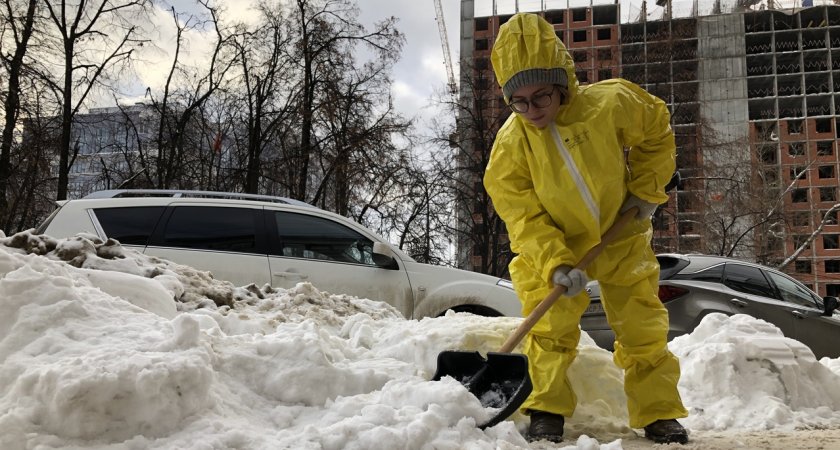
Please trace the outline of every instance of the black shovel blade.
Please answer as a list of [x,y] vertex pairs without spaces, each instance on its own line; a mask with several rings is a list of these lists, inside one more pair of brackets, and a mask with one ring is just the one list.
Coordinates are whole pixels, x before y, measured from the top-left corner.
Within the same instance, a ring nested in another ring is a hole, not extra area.
[[479,352],[455,351],[444,351],[439,354],[437,370],[432,380],[438,380],[447,375],[457,380],[467,387],[469,391],[479,399],[484,407],[498,409],[497,413],[487,422],[479,425],[481,429],[493,426],[504,420],[516,411],[524,402],[533,390],[528,369],[528,358],[522,354],[488,352],[486,360]]

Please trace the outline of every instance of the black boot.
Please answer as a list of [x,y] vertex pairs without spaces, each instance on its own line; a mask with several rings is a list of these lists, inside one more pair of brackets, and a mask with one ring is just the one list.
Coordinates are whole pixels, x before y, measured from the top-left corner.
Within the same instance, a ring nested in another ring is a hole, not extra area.
[[542,411],[530,410],[530,416],[531,420],[527,438],[530,442],[541,440],[546,440],[557,443],[561,442],[563,438],[564,418],[562,415],[550,413]]
[[688,441],[688,436],[684,427],[676,419],[669,419],[665,420],[658,420],[644,427],[645,433],[645,437],[657,443],[673,443],[686,444]]

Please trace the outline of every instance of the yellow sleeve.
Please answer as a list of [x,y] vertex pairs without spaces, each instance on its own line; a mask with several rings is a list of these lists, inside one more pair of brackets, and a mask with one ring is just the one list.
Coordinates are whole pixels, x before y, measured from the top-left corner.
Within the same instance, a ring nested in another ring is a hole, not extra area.
[[577,262],[574,254],[566,246],[564,231],[554,222],[540,201],[535,191],[530,171],[527,155],[530,151],[527,141],[509,121],[499,132],[493,146],[483,180],[485,188],[493,201],[494,209],[506,225],[510,240],[511,250],[528,261],[546,282],[550,282],[554,269],[561,265],[573,265]]
[[619,90],[618,101],[623,112],[621,116],[628,120],[619,130],[624,146],[630,149],[627,159],[631,177],[626,185],[631,193],[646,201],[658,204],[666,202],[668,198],[664,188],[675,171],[676,148],[674,134],[670,125],[670,114],[664,101],[650,94],[637,85],[622,79],[617,85]]

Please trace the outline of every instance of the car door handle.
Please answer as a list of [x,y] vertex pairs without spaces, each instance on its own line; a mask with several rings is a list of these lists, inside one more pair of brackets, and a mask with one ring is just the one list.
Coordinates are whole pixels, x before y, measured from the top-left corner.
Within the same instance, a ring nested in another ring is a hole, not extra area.
[[791,313],[791,314],[800,319],[803,319],[807,317],[808,316],[804,313],[800,311],[796,310],[792,310]]
[[273,275],[277,277],[284,278],[308,279],[308,274],[305,274],[297,272],[274,272]]
[[730,303],[738,307],[742,307],[741,308],[748,306],[748,303],[742,300],[737,299],[733,298],[734,299],[730,299]]

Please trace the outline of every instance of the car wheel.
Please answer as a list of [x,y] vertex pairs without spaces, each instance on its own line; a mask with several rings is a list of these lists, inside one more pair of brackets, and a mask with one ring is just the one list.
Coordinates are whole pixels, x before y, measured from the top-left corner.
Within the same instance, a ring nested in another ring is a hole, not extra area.
[[[485,306],[479,305],[462,305],[448,309],[457,312],[464,312],[480,316],[491,317],[499,317],[503,315],[495,310],[491,308]],[[438,316],[442,316],[446,313],[445,311]]]

